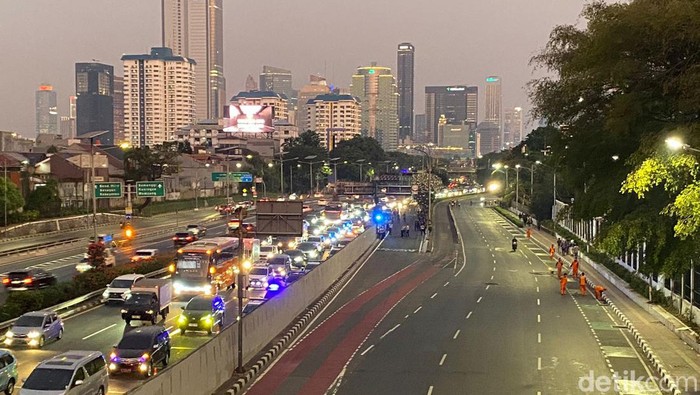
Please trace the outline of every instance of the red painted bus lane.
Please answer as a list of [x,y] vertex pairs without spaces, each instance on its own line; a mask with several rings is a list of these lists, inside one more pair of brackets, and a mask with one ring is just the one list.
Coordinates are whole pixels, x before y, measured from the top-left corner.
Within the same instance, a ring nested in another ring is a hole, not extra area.
[[407,295],[437,272],[439,268],[431,267],[398,289],[366,315],[361,322],[357,324],[328,356],[311,378],[304,385],[298,394],[310,395],[326,393],[355,351],[391,309]]
[[326,338],[345,322],[355,312],[382,292],[414,271],[416,266],[412,265],[377,284],[348,303],[325,321],[313,331],[313,335],[307,337],[290,350],[274,365],[246,392],[250,395],[268,395],[274,393],[279,387],[309,354],[315,350]]

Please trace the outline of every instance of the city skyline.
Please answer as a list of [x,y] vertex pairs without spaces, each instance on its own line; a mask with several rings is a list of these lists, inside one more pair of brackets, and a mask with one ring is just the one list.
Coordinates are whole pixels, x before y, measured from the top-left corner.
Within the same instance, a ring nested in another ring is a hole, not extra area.
[[[388,30],[385,18],[379,16],[393,13],[391,4],[373,3],[376,13],[362,21],[366,28],[352,35],[330,34],[328,38],[314,36],[314,32],[326,29],[332,31],[338,15],[352,15],[357,6],[334,0],[319,6],[300,7],[296,4],[278,4],[272,11],[257,3],[224,7],[224,59],[228,98],[243,90],[246,76],[250,74],[257,76],[264,64],[272,64],[291,70],[297,77],[294,88],[298,89],[306,82],[304,77],[313,74],[325,75],[330,85],[348,88],[357,67],[371,60],[396,69],[396,45],[402,42],[411,42],[417,49],[415,60],[415,89],[420,93],[426,85],[473,84],[484,90],[483,79],[489,75],[500,75],[506,82],[503,87],[504,106],[522,106],[526,113],[530,107],[523,87],[533,76],[529,58],[544,46],[552,27],[558,24],[577,22],[580,4],[552,4],[539,0],[525,4],[503,2],[501,12],[493,14],[493,5],[476,2],[454,2],[447,7],[422,6],[407,14],[401,23]],[[52,84],[58,95],[59,115],[68,115],[68,96],[74,94],[74,64],[94,60],[118,67],[122,53],[139,53],[162,44],[161,3],[130,0],[119,2],[73,0],[69,6],[45,0],[4,4],[0,17],[0,43],[11,56],[25,61],[4,63],[0,82],[6,89],[0,95],[0,103],[6,111],[0,117],[0,129],[16,131],[27,137],[34,137],[34,90],[43,82]],[[267,26],[285,26],[289,21],[311,17],[319,21],[308,26],[300,23],[285,33],[287,40],[280,40],[273,35],[259,34],[258,18],[236,18],[242,12],[248,15],[265,15]],[[519,24],[522,20],[528,20],[528,29],[500,31],[494,27]],[[23,22],[31,19],[44,21],[44,29],[37,29]],[[416,93],[414,108],[424,109],[424,96]],[[455,36],[466,40],[458,51],[453,48]],[[18,35],[27,39],[20,42],[11,38]],[[462,23],[466,14],[470,23]],[[478,113],[483,114],[483,102]],[[488,46],[483,38],[489,36]]]

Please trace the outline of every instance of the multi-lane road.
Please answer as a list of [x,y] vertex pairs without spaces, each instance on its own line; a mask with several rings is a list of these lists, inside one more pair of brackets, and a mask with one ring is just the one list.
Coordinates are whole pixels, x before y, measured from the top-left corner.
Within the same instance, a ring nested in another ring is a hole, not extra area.
[[[269,367],[247,390],[248,394],[533,394],[615,393],[612,388],[594,385],[612,378],[612,372],[651,376],[648,366],[629,333],[611,312],[590,295],[578,295],[578,284],[570,279],[565,296],[560,294],[559,283],[548,254],[490,209],[464,203],[453,209],[455,225],[449,221],[446,203],[437,206],[434,220],[436,233],[433,254],[416,254],[417,239],[392,236],[385,240],[377,251],[353,276],[302,336]],[[650,388],[621,390],[620,393],[641,394],[660,393],[652,383]],[[512,236],[520,238],[520,247],[516,253],[511,251]],[[630,383],[623,378],[613,381],[621,388]]]

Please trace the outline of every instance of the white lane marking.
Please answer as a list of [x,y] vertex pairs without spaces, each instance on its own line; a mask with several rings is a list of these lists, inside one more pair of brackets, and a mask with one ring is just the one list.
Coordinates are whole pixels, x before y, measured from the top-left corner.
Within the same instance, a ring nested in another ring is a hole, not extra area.
[[448,285],[449,285],[449,281],[448,281],[442,286],[445,287]]
[[498,262],[494,259],[493,263],[494,261],[494,265],[495,264]]
[[494,275],[492,275],[490,279],[493,280],[494,279]]
[[493,267],[493,271],[496,271],[496,267]]
[[458,335],[459,337],[460,331],[461,330],[457,330],[454,335],[453,338],[453,339],[457,339]]
[[419,306],[413,313],[415,314],[422,309],[422,306]]
[[443,365],[446,358],[447,354],[443,354],[443,355],[440,361],[439,366],[442,366]]
[[93,333],[89,335],[82,338],[82,340],[86,340],[94,336],[110,329],[118,325],[115,323]]
[[490,287],[490,285],[487,285],[485,289],[488,290]]
[[537,316],[537,322],[540,323],[541,323],[541,316],[539,313]]
[[436,297],[437,296],[437,292],[435,292],[430,298],[432,299]]
[[363,356],[368,352],[374,347],[374,345],[370,345],[368,348],[363,351],[360,355]]
[[402,324],[397,324],[386,332],[381,336],[380,335],[380,339],[382,339],[388,335],[400,326]]
[[538,343],[541,343],[541,333],[538,333]]
[[541,357],[538,357],[538,363],[537,361],[538,369],[538,370],[542,370]]
[[427,395],[432,395],[433,389],[434,387],[433,386],[429,386],[429,388],[427,392]]
[[466,319],[469,319],[472,314],[472,311],[470,311],[466,317]]
[[538,278],[536,277],[535,276],[535,281],[538,282]]
[[538,285],[536,288],[536,292],[538,292],[539,294],[540,290]]
[[479,297],[477,301],[477,303],[481,303],[479,302],[481,301],[483,297]]
[[538,297],[537,302],[538,307],[540,304],[540,300]]
[[405,319],[409,318],[409,317],[408,313],[407,315],[405,315],[404,319],[405,317]]

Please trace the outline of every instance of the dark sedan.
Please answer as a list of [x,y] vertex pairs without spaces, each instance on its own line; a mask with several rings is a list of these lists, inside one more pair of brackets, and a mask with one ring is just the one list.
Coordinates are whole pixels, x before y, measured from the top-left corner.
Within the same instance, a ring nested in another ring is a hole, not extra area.
[[174,246],[177,247],[186,245],[192,242],[197,240],[197,238],[193,233],[187,232],[177,232],[173,238],[172,238]]
[[306,255],[300,250],[293,249],[284,251],[284,255],[289,255],[292,260],[292,266],[294,269],[298,269],[302,270],[306,267],[307,263]]
[[6,277],[2,281],[4,286],[9,290],[22,290],[37,289],[57,284],[57,278],[52,274],[42,269],[27,269],[25,270],[15,271],[8,273]]

